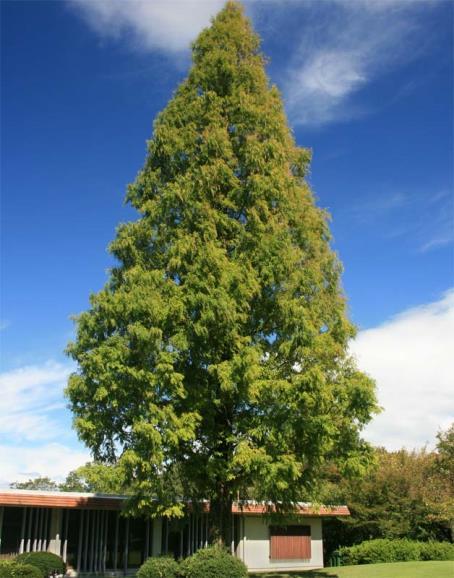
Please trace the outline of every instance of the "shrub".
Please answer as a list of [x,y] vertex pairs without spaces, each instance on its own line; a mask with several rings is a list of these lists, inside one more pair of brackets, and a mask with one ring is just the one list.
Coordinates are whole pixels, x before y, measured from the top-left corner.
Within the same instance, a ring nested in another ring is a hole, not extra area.
[[12,559],[10,560],[0,560],[0,578],[10,578],[13,576],[12,571],[13,566],[17,563]]
[[151,558],[147,559],[137,572],[137,578],[177,578],[179,574],[179,565],[174,559],[168,556],[163,556],[161,557]]
[[182,562],[180,571],[183,578],[247,578],[248,574],[247,569],[243,562],[233,556],[226,550],[219,547],[213,547],[200,550],[193,555]]
[[0,578],[42,578],[42,574],[40,570],[36,567],[29,564],[25,564],[19,563],[14,560],[0,560]]
[[447,542],[440,542],[431,541],[420,544],[420,556],[421,560],[454,560],[454,544]]
[[342,559],[342,564],[347,565],[367,564],[406,561],[431,560],[454,560],[454,545],[446,542],[421,542],[404,539],[393,540],[387,539],[377,539],[375,540],[365,541],[360,544],[354,546],[341,548],[340,551]]
[[61,557],[49,552],[27,552],[19,555],[16,559],[16,561],[24,564],[30,564],[38,568],[41,572],[41,577],[46,578],[55,571],[59,574],[63,574],[65,571],[65,564]]

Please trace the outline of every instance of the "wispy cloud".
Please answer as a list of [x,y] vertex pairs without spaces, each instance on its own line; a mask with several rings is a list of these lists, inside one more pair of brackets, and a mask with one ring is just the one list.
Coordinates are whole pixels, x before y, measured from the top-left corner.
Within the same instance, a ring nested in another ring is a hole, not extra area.
[[[424,253],[442,248],[454,243],[454,194],[447,188],[443,188],[431,194],[427,191],[403,189],[385,184],[376,186],[375,191],[366,193],[362,197],[353,201],[350,207],[344,209],[343,214],[347,220],[354,220],[357,225],[367,226],[369,232],[374,229],[382,238],[389,239],[405,238],[405,244],[413,252]],[[374,228],[370,225],[379,225]]]
[[288,109],[294,124],[319,125],[335,121],[346,120],[366,112],[353,97],[364,87],[403,62],[415,57],[418,53],[416,38],[421,42],[420,35],[414,34],[418,29],[418,17],[421,10],[430,7],[430,2],[411,2],[387,0],[368,1],[364,0],[334,0],[323,2],[308,2],[301,5],[306,10],[306,23],[303,40],[289,69],[284,87]]
[[175,54],[188,49],[191,42],[202,28],[208,25],[211,17],[223,6],[224,0],[151,0],[68,0],[70,6],[79,13],[90,26],[99,34],[105,38],[121,39],[134,48],[147,51],[152,50],[158,50]]
[[384,446],[390,449],[421,447],[428,443],[433,445],[437,431],[448,427],[454,419],[454,390],[452,386],[454,371],[454,288],[446,293],[440,300],[408,310],[379,326],[359,333],[351,348],[361,368],[375,378],[377,383],[379,403],[384,407],[384,412],[375,418],[366,431],[366,437],[375,444]]
[[31,365],[22,367],[0,374],[0,434],[4,439],[8,438],[17,442],[23,440],[32,441],[57,439],[62,426],[62,420],[55,417],[55,412],[60,413],[66,407],[63,392],[67,378],[71,370],[70,366],[50,361],[41,365]]
[[409,194],[401,191],[388,193],[384,192],[372,196],[368,196],[361,200],[353,204],[348,208],[348,212],[356,221],[367,223],[386,216],[394,211],[403,207],[411,203],[411,198]]
[[424,253],[454,244],[454,197],[452,194],[447,198],[444,196],[440,196],[431,203],[430,212],[427,213],[431,216],[424,221],[424,225],[422,229],[422,238],[419,250]]
[[425,243],[421,246],[420,251],[421,253],[425,253],[429,251],[449,245],[454,242],[454,231],[452,231],[444,236],[436,237]]

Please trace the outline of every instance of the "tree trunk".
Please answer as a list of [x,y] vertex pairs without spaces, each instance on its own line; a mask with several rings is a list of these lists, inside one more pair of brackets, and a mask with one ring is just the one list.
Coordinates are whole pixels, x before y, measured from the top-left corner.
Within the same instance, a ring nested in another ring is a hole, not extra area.
[[228,547],[230,550],[233,535],[232,512],[233,499],[231,489],[225,484],[221,483],[218,487],[217,495],[215,499],[211,501],[210,510],[210,516],[211,520],[210,529],[210,540],[211,544],[215,544],[224,547]]

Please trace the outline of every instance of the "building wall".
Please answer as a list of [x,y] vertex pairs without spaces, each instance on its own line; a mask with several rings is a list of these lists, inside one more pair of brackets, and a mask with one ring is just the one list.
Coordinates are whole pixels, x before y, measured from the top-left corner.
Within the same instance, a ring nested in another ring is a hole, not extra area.
[[311,560],[270,560],[270,554],[269,521],[259,516],[243,516],[243,528],[240,534],[242,537],[236,549],[236,553],[245,563],[250,571],[295,570],[304,569],[319,568],[323,567],[323,552],[322,529],[322,522],[320,518],[304,518],[303,524],[311,526]]
[[[193,515],[184,520],[169,521],[158,519],[149,521],[139,518],[125,518],[117,511],[59,508],[8,507],[0,508],[0,545],[0,554],[10,554],[28,551],[49,551],[58,554],[79,573],[101,573],[106,572],[126,573],[136,568],[149,556],[156,556],[167,552],[176,556],[187,556],[208,544],[208,520],[206,515]],[[323,567],[322,518],[303,517],[296,525],[311,526],[311,560],[270,560],[270,521],[259,514],[235,515],[235,541],[232,545],[237,556],[242,559],[251,571],[294,570]]]

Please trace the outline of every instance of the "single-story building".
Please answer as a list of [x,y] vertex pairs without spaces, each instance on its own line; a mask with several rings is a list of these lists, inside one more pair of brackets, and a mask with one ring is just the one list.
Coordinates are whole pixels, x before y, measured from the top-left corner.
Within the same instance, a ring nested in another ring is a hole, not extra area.
[[[125,502],[125,497],[96,494],[68,492],[52,492],[21,490],[0,490],[0,555],[37,551],[47,551],[57,553],[80,574],[128,574],[138,568],[148,557],[169,553],[178,558],[187,556],[208,545],[209,504],[205,502],[198,513],[194,512],[183,519],[147,519],[120,515]],[[349,516],[347,506],[323,507],[314,508],[309,504],[298,504],[297,514],[286,523],[275,523],[267,515],[267,505],[254,502],[234,503],[232,511],[233,528],[232,553],[244,561],[250,571],[292,570],[323,568],[322,518],[326,517]]]

